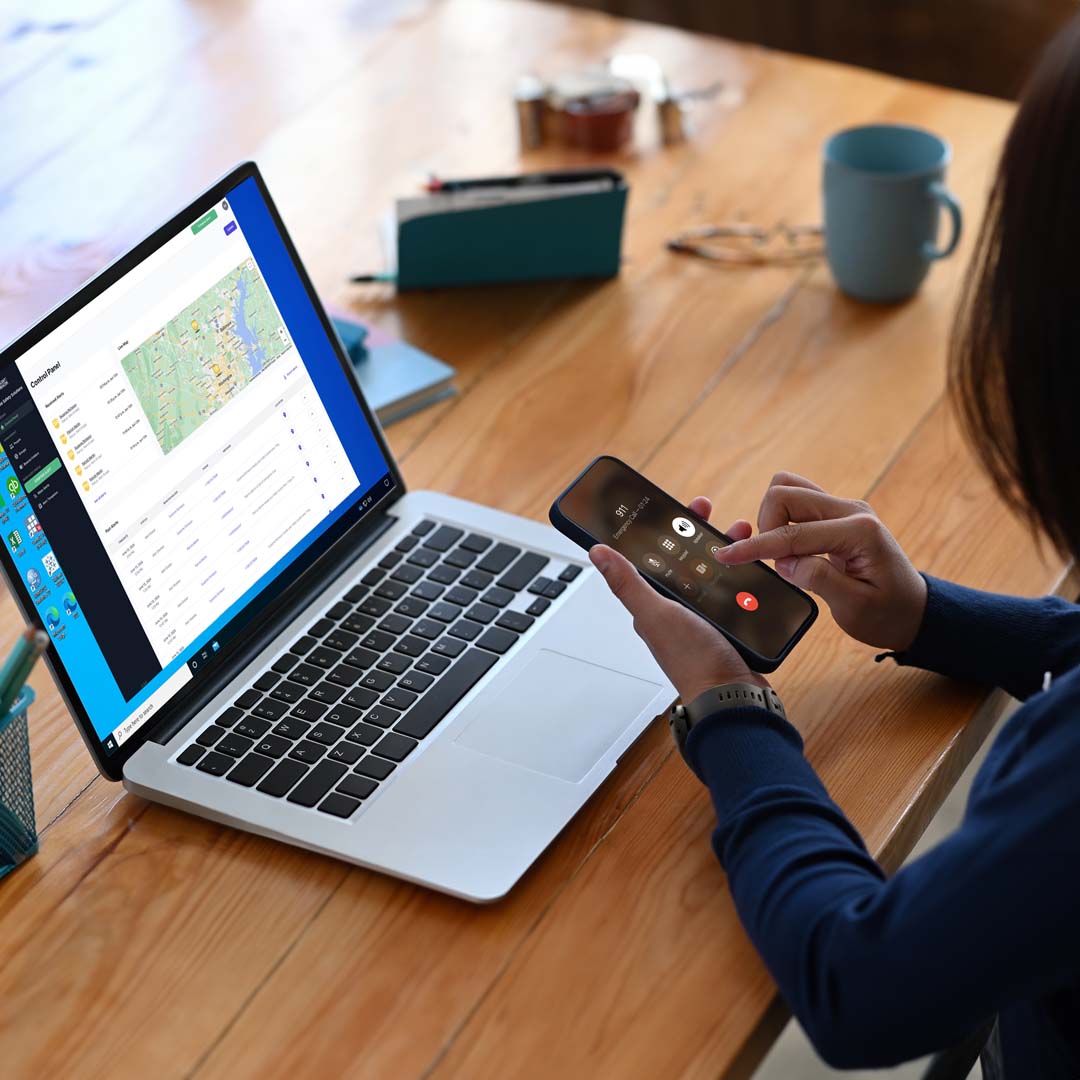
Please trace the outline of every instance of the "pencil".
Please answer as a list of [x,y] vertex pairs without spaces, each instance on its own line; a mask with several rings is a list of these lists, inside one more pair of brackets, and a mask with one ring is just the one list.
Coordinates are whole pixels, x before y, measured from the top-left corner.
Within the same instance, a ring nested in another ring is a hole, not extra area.
[[20,694],[31,671],[38,658],[47,647],[49,642],[48,635],[43,631],[29,626],[18,639],[0,674],[0,717],[5,717]]

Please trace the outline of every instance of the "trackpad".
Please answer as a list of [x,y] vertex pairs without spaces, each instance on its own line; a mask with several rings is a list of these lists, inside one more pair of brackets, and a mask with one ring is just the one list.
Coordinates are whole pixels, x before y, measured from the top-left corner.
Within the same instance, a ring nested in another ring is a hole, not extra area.
[[507,685],[490,699],[482,694],[470,711],[474,715],[455,742],[462,746],[565,781],[581,781],[656,694],[660,684],[549,650],[540,650]]

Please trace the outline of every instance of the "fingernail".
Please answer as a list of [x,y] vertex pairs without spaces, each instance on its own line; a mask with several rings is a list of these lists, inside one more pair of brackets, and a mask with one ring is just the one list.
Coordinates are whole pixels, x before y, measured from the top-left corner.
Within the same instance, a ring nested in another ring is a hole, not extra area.
[[791,575],[795,569],[797,560],[792,557],[786,557],[776,561],[775,566],[777,572],[786,577]]
[[606,572],[610,564],[610,557],[607,550],[599,546],[595,546],[590,552],[590,558],[594,565],[602,574]]
[[720,562],[724,562],[728,561],[734,545],[728,545],[730,546],[721,547],[714,553],[714,557]]

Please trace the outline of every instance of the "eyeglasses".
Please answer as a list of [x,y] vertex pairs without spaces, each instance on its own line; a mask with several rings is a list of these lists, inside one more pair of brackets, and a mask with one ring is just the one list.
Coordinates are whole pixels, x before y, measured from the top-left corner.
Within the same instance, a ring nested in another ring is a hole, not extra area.
[[688,254],[732,265],[775,265],[798,264],[824,256],[823,229],[819,226],[805,225],[791,226],[782,221],[767,229],[749,224],[707,225],[686,230],[667,242],[668,249],[674,252]]

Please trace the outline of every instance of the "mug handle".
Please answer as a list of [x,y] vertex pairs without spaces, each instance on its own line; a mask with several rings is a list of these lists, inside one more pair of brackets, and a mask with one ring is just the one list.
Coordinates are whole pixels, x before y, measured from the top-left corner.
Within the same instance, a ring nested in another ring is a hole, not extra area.
[[943,248],[939,249],[929,242],[925,244],[923,249],[925,257],[932,260],[942,259],[951,255],[955,250],[961,237],[962,227],[962,212],[959,203],[949,190],[942,183],[934,182],[929,185],[928,194],[946,208],[950,216],[952,227],[952,235],[947,245]]

